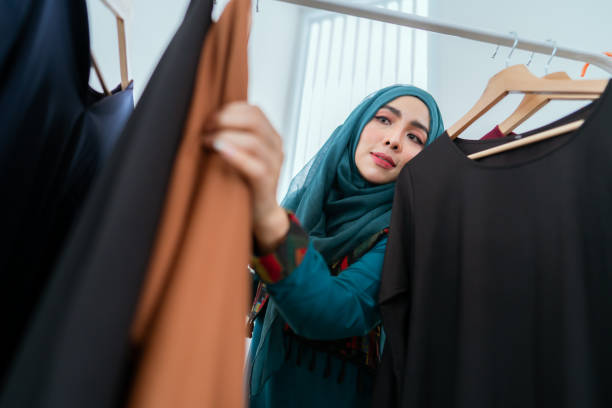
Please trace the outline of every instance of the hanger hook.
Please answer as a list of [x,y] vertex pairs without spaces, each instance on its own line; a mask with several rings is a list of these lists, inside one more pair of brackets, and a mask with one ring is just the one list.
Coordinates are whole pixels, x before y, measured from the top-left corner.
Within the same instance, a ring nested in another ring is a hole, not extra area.
[[501,45],[497,45],[494,52],[491,56],[492,59],[496,59],[495,58],[499,50],[500,46]]
[[512,31],[512,32],[509,33],[514,35],[514,42],[510,51],[506,59],[505,63],[506,67],[508,67],[512,55],[518,43],[518,37],[517,32]]
[[535,52],[532,52],[530,55],[528,62],[526,64],[527,68],[530,65],[534,56]]
[[553,47],[553,50],[545,66],[545,74],[548,74],[549,67],[551,62],[557,51],[557,48],[556,41],[555,41],[551,39],[547,39],[546,41],[551,43]]
[[256,0],[256,12],[259,13],[260,11],[260,0]]

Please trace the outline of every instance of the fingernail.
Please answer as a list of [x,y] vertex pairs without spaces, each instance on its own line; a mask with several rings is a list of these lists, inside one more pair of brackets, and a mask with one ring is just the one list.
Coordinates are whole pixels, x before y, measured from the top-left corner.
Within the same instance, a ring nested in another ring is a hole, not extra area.
[[215,139],[212,144],[212,147],[217,151],[222,153],[231,154],[232,152],[231,148],[228,144],[223,141],[219,139]]

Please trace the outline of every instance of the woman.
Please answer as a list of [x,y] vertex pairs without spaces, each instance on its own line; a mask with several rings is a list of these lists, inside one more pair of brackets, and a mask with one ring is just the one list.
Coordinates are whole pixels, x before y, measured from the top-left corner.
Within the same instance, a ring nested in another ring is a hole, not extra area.
[[253,228],[256,256],[253,265],[260,281],[251,314],[252,341],[249,358],[248,387],[251,407],[345,407],[369,406],[373,379],[380,356],[383,333],[376,304],[394,190],[394,183],[404,165],[444,130],[437,105],[428,93],[416,87],[397,85],[385,88],[366,98],[335,131],[309,164],[295,177],[281,207],[276,202],[276,189],[282,161],[281,139],[258,108],[242,103],[228,105],[215,117],[204,140],[244,176],[251,188],[253,199]]

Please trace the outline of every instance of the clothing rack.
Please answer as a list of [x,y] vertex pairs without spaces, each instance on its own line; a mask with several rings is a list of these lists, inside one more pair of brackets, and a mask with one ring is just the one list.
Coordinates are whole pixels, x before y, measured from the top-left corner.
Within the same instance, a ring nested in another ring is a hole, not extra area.
[[601,53],[585,52],[580,50],[559,46],[550,42],[530,40],[509,34],[501,34],[491,30],[476,28],[435,19],[369,5],[355,4],[340,0],[276,0],[283,2],[365,18],[428,31],[460,37],[502,46],[512,47],[517,40],[515,48],[544,54],[551,55],[590,64],[598,66],[612,75],[612,59]]

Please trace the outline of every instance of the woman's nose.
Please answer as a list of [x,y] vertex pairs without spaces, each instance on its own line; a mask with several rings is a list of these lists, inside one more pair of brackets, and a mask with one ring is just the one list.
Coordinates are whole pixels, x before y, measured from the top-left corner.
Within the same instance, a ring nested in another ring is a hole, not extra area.
[[390,136],[392,137],[388,137],[385,141],[385,145],[390,147],[392,149],[398,151],[400,148],[399,138],[395,136]]

